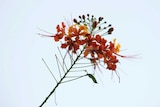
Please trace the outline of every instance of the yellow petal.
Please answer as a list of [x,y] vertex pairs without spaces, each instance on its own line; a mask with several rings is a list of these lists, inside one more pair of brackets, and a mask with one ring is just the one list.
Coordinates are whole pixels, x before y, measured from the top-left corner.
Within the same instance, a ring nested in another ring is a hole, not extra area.
[[120,43],[116,44],[116,38],[114,38],[113,42],[115,46],[114,52],[116,53],[120,52],[120,46],[121,48]]

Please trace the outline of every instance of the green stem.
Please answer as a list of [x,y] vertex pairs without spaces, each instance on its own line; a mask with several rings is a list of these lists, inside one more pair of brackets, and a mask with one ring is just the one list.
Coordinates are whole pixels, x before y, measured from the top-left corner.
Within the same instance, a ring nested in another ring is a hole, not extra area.
[[70,80],[67,80],[60,83],[64,83],[76,80],[81,78],[87,76],[87,74],[85,75],[83,75]]
[[84,50],[86,46],[84,46],[83,51],[82,49],[80,53],[74,61],[70,68],[68,69],[64,75],[59,81],[59,83],[58,81],[56,85],[50,93],[45,99],[39,107],[42,107],[53,93],[54,93],[57,88],[62,82],[65,78],[66,76],[70,71],[76,63],[80,57]]

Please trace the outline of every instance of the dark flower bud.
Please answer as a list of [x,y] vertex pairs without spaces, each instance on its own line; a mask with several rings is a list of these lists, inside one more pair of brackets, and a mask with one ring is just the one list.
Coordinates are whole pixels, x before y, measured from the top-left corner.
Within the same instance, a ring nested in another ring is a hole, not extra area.
[[82,18],[85,19],[85,15],[82,15]]
[[113,25],[109,24],[108,27],[111,27]]
[[77,20],[78,19],[73,19],[73,22],[78,23]]
[[114,29],[113,27],[109,28],[108,33],[108,34],[112,34],[112,33]]
[[89,17],[89,14],[86,15]]
[[99,17],[99,22],[103,20],[103,17]]
[[92,27],[95,28],[96,28],[96,27],[98,23],[99,22],[95,21],[92,23]]
[[81,19],[81,16],[78,17]]

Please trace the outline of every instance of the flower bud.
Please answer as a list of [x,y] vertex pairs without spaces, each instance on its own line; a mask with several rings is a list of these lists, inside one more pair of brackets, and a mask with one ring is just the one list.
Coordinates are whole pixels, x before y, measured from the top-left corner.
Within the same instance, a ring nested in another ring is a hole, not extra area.
[[112,33],[114,29],[112,26],[108,31],[108,34],[112,34]]
[[73,22],[78,23],[77,20],[78,19],[73,19]]
[[113,25],[109,24],[108,27],[111,27]]
[[103,17],[99,17],[99,22],[103,20]]
[[92,23],[92,27],[95,28],[96,28],[96,27],[98,23],[99,22],[95,21]]
[[85,19],[85,15],[82,15],[82,18]]

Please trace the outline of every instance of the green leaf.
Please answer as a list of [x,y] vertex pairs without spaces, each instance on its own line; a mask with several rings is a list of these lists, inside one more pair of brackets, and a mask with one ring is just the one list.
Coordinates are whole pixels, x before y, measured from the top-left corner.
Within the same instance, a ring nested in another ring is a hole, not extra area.
[[98,83],[95,77],[91,74],[87,74],[89,78],[91,78],[94,83]]

